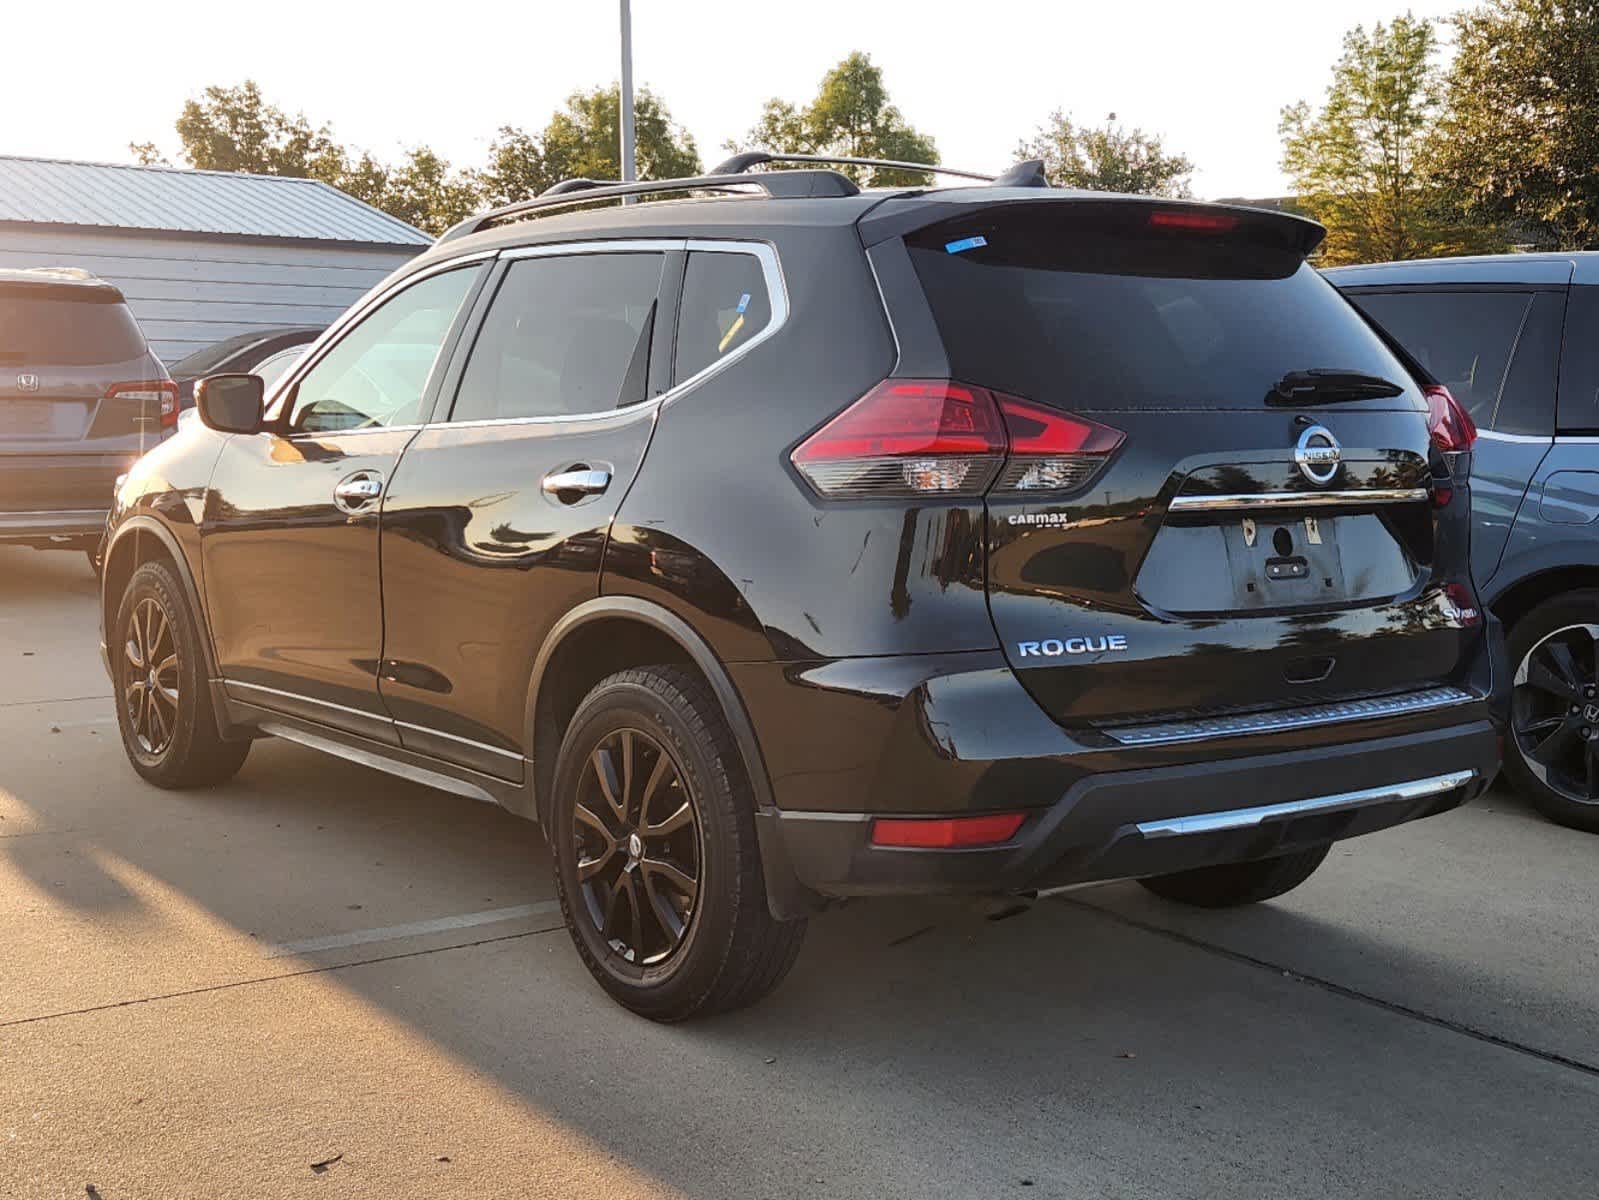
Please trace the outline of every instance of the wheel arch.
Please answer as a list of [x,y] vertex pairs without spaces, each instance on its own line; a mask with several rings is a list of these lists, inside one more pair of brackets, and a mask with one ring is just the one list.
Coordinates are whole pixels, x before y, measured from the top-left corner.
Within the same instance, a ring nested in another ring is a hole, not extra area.
[[192,569],[176,535],[161,522],[147,515],[129,517],[118,527],[106,548],[101,577],[101,623],[108,644],[120,601],[128,581],[139,566],[151,561],[166,561],[176,574],[197,625],[208,680],[218,677],[216,654],[208,619]]
[[616,670],[663,661],[675,662],[694,669],[710,687],[731,730],[759,811],[769,811],[775,806],[770,781],[752,721],[733,681],[708,643],[684,619],[655,602],[627,596],[601,596],[581,604],[564,615],[549,632],[535,660],[528,690],[525,716],[531,763],[529,785],[540,824],[549,829],[549,802],[556,754],[569,717],[595,682]]
[[1530,611],[1547,600],[1572,591],[1587,589],[1599,589],[1599,565],[1588,563],[1572,563],[1548,567],[1518,579],[1487,602],[1490,609],[1509,631]]

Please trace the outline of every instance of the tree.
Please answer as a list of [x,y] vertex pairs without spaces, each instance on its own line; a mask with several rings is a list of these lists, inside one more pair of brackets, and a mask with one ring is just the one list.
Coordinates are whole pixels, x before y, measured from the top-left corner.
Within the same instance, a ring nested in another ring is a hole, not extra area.
[[1453,17],[1457,50],[1447,81],[1447,101],[1438,160],[1438,173],[1458,194],[1463,212],[1481,222],[1509,222],[1543,246],[1560,249],[1599,247],[1599,4],[1591,0],[1489,0]]
[[1190,197],[1189,180],[1195,166],[1185,155],[1166,152],[1160,138],[1138,129],[1126,130],[1117,121],[1115,113],[1110,113],[1103,127],[1077,127],[1067,115],[1057,110],[1031,139],[1018,144],[1018,157],[1043,159],[1047,177],[1057,186],[1124,193]]
[[[621,177],[619,134],[619,86],[574,91],[538,136],[516,127],[502,126],[490,148],[488,165],[477,177],[489,204],[503,205],[534,196],[561,180],[576,177],[615,181]],[[675,123],[663,101],[647,87],[635,91],[634,110],[636,160],[640,180],[690,177],[703,171],[694,138]]]
[[1330,264],[1442,255],[1483,248],[1484,234],[1449,219],[1450,197],[1438,187],[1430,171],[1440,102],[1439,77],[1434,61],[1435,31],[1431,23],[1405,15],[1370,30],[1357,26],[1347,34],[1322,109],[1314,113],[1304,101],[1282,110],[1283,168],[1294,183],[1302,209],[1329,227],[1323,259]]
[[[767,101],[756,124],[750,129],[743,143],[728,142],[727,150],[760,149],[776,152],[837,155],[935,164],[939,161],[934,139],[915,130],[889,100],[881,69],[874,65],[867,54],[855,51],[825,74],[815,98],[803,108],[776,98]],[[887,169],[846,167],[839,168],[858,182],[875,186],[918,186],[929,180],[924,173]]]
[[256,82],[248,80],[236,87],[206,87],[201,100],[186,100],[175,126],[189,164],[200,169],[330,179],[335,179],[343,172],[345,156],[326,125],[313,127],[302,113],[292,117],[265,101]]

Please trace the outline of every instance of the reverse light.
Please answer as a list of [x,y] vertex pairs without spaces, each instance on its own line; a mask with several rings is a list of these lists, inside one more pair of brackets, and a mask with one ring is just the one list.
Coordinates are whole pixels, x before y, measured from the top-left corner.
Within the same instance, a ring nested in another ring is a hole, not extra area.
[[153,406],[159,414],[159,424],[163,429],[177,426],[179,393],[178,385],[170,380],[120,382],[112,385],[105,392],[105,398],[137,403],[141,405],[141,415],[150,411]]
[[871,833],[871,842],[874,846],[907,848],[948,849],[1001,844],[1011,839],[1026,819],[1026,813],[995,813],[951,818],[878,818],[874,820]]
[[1048,407],[979,387],[950,381],[889,379],[878,385],[799,445],[790,460],[820,494],[834,498],[913,496],[981,496],[993,486],[1002,491],[1067,490],[1083,486],[1124,440],[1120,432]]
[[1478,435],[1474,422],[1469,414],[1443,385],[1435,384],[1422,388],[1429,407],[1429,428],[1432,442],[1441,452],[1450,453],[1470,451]]

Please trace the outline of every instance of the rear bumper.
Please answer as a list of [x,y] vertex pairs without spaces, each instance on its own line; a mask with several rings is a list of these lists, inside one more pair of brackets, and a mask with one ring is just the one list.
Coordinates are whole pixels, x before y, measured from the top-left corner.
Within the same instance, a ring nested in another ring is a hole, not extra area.
[[[1497,775],[1507,684],[1500,626],[1490,619],[1478,655],[1464,679],[1406,696],[1319,705],[1249,718],[1146,725],[1142,741],[1129,729],[1066,729],[1047,717],[997,652],[836,661],[818,664],[729,664],[756,729],[776,804],[757,816],[769,898],[780,915],[798,915],[827,898],[899,893],[1010,892],[1150,875],[1268,856],[1360,835],[1446,810],[1481,794]],[[872,822],[879,817],[937,817],[1020,810],[1029,813],[1014,838],[1000,846],[953,850],[885,848],[871,844]]]
[[1497,732],[1493,722],[1482,716],[1459,724],[1403,735],[1245,758],[1086,775],[1051,803],[1029,816],[1014,838],[999,847],[947,850],[884,848],[871,845],[872,814],[773,812],[761,816],[763,855],[769,847],[802,889],[826,898],[899,893],[1012,892],[1174,872],[1202,866],[1261,858],[1360,835],[1455,808],[1488,788],[1498,770]]
[[0,541],[45,541],[53,538],[98,539],[104,531],[108,513],[106,508],[93,509],[66,509],[23,511],[0,511]]

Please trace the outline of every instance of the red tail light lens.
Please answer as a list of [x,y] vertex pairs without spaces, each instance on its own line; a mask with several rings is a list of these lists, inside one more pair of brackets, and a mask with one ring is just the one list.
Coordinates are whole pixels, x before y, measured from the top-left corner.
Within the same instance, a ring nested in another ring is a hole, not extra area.
[[1026,813],[999,813],[974,816],[936,819],[906,818],[878,818],[873,822],[871,841],[874,846],[907,848],[946,849],[1001,844],[1011,839],[1026,819]]
[[1053,409],[979,387],[942,380],[887,379],[799,445],[790,460],[820,494],[836,498],[922,495],[981,496],[997,482],[1000,490],[1061,490],[1083,486],[1124,439],[1119,431]]
[[1124,433],[1083,418],[1006,395],[996,398],[1009,434],[1010,456],[997,484],[997,491],[1071,491],[1086,484],[1124,440]]
[[123,382],[111,385],[105,394],[107,399],[114,399],[141,405],[141,415],[148,415],[153,411],[159,413],[159,423],[162,428],[171,428],[177,425],[179,391],[177,383],[169,380]]
[[1477,429],[1469,414],[1443,385],[1429,385],[1423,389],[1429,408],[1429,427],[1433,444],[1443,453],[1470,451],[1477,437]]
[[821,494],[840,497],[939,494],[977,496],[986,492],[1002,464],[1007,441],[994,395],[985,389],[939,380],[889,380],[882,382],[804,442],[791,456],[793,463]]

